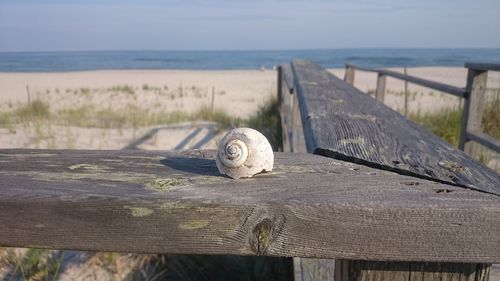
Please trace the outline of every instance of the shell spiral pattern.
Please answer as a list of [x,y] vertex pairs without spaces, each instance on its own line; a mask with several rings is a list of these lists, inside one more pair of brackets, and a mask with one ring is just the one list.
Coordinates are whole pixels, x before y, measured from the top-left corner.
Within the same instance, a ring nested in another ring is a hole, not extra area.
[[223,137],[219,145],[216,160],[217,167],[221,173],[236,179],[247,177],[251,177],[256,174],[265,171],[269,172],[273,169],[274,155],[271,145],[264,135],[254,129],[248,128],[238,128],[230,131]]

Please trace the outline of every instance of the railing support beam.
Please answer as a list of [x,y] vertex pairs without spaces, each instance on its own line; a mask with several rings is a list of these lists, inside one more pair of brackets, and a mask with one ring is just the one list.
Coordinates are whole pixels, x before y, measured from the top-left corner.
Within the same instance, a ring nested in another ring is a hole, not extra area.
[[485,102],[485,97],[487,78],[487,71],[479,70],[469,69],[468,74],[463,114],[462,119],[460,140],[459,143],[459,149],[464,150],[464,152],[473,158],[477,156],[478,150],[478,145],[472,142],[467,137],[467,132],[482,132],[481,124]]
[[383,103],[385,98],[386,82],[386,75],[379,73],[377,77],[377,83],[375,95],[375,98],[379,101]]
[[351,85],[354,85],[355,72],[355,68],[349,65],[346,65],[346,70],[345,72],[344,81]]

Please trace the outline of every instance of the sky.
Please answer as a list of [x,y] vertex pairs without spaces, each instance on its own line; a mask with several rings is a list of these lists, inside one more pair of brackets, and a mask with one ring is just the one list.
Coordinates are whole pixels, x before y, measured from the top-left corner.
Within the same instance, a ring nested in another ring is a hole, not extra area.
[[0,0],[0,51],[139,50],[250,50],[305,49],[373,48],[500,48],[500,0],[280,0],[120,0]]

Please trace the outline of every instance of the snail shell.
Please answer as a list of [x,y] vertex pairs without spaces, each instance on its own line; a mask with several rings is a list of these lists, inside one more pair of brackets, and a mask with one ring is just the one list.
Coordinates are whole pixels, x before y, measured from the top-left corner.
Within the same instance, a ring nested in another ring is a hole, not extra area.
[[269,172],[273,169],[274,155],[272,148],[266,137],[256,130],[249,128],[237,128],[228,132],[222,139],[219,145],[216,159],[216,163],[220,173],[235,179],[250,177],[261,172],[265,171]]

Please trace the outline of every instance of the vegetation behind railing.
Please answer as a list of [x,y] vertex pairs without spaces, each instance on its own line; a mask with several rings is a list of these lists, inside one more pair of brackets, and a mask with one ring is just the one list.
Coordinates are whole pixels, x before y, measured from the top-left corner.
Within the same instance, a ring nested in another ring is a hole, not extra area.
[[[375,98],[380,101],[384,102],[386,87],[386,77],[390,77],[405,81],[459,97],[464,98],[464,105],[459,132],[458,145],[459,149],[463,150],[468,154],[474,157],[478,156],[478,147],[472,141],[476,142],[500,154],[500,143],[497,134],[488,129],[491,135],[484,134],[481,125],[483,120],[484,114],[490,115],[491,112],[495,112],[495,108],[491,109],[484,104],[486,100],[485,95],[486,90],[487,74],[489,70],[497,71],[500,70],[500,65],[494,64],[488,64],[468,63],[464,65],[468,70],[467,84],[465,88],[460,88],[442,83],[403,74],[388,70],[367,68],[350,64],[346,64],[346,70],[344,80],[354,86],[355,70],[373,72],[377,73],[377,84],[375,92]],[[443,135],[448,141],[455,142],[452,137]],[[491,128],[491,124],[488,124],[489,128]]]

